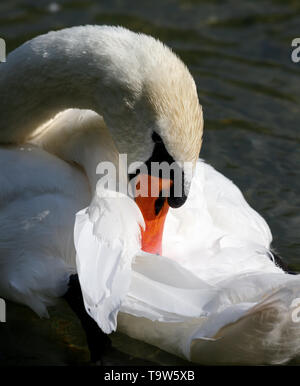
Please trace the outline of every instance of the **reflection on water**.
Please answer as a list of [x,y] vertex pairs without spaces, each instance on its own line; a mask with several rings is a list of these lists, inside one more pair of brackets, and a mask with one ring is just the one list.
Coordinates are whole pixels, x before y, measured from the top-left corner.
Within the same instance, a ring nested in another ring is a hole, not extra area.
[[50,30],[82,24],[107,24],[122,25],[133,30],[151,34],[167,43],[188,65],[196,81],[200,100],[204,108],[205,124],[205,133],[202,157],[234,181],[240,187],[250,204],[266,218],[273,232],[275,248],[292,268],[300,271],[300,243],[299,239],[300,219],[300,86],[299,81],[300,63],[296,64],[291,61],[291,41],[300,35],[300,3],[295,0],[240,1],[226,0],[175,0],[137,1],[108,0],[99,2],[95,0],[36,1],[12,0],[0,3],[0,37],[5,38],[8,52],[30,38]]

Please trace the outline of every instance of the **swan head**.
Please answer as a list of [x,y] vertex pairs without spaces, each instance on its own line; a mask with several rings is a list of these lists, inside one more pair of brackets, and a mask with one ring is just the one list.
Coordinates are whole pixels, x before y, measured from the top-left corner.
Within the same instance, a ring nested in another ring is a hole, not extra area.
[[[165,162],[169,164],[178,163],[178,173],[182,172],[183,179],[181,192],[176,192],[176,200],[173,194],[167,199],[171,207],[179,207],[184,203],[188,193],[195,165],[201,149],[203,130],[203,120],[202,109],[199,103],[196,86],[194,80],[186,66],[169,48],[159,41],[149,36],[142,34],[138,34],[120,27],[102,27],[101,43],[102,51],[98,61],[102,60],[105,51],[106,62],[100,68],[101,82],[95,93],[95,106],[101,106],[101,114],[111,132],[119,153],[127,154],[129,165],[129,173],[131,177],[141,173],[138,166],[138,162],[144,163],[148,168],[148,174],[152,176],[151,167],[153,162]],[[104,38],[107,43],[103,49]]]
[[[203,131],[203,119],[202,108],[199,103],[196,86],[193,78],[185,65],[171,50],[153,38],[147,37],[145,45],[146,49],[139,59],[143,63],[142,80],[142,86],[136,79],[134,80],[136,96],[129,105],[134,107],[134,117],[138,117],[138,121],[132,120],[130,126],[133,130],[127,138],[126,145],[128,154],[135,157],[134,161],[138,160],[143,162],[147,167],[146,171],[139,167],[129,172],[130,179],[138,175],[136,182],[139,186],[140,190],[135,199],[143,215],[145,222],[145,230],[142,230],[142,247],[145,251],[162,254],[162,238],[164,224],[169,207],[177,208],[183,205],[187,198],[195,166],[198,159],[202,143]],[[157,164],[164,165],[158,171]]]
[[[106,54],[110,59],[108,63],[109,68],[105,70],[105,82],[101,82],[101,88],[97,97],[100,105],[104,98],[106,102],[102,111],[106,122],[111,131],[119,152],[127,154],[129,164],[134,166],[129,171],[133,176],[135,172],[135,162],[144,162],[149,168],[152,162],[165,162],[169,163],[177,162],[182,169],[185,164],[190,164],[193,169],[199,156],[202,143],[203,127],[202,107],[199,103],[196,86],[193,78],[184,63],[164,44],[150,36],[135,33],[120,27],[116,28],[108,27],[104,31],[110,44]],[[193,173],[184,174],[184,189],[187,196]],[[176,201],[173,206],[180,206],[180,200]]]

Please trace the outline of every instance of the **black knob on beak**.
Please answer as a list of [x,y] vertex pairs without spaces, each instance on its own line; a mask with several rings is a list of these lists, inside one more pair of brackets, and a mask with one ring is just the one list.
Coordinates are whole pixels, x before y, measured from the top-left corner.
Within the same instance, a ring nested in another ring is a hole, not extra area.
[[169,206],[173,208],[177,208],[181,207],[185,203],[187,199],[187,195],[184,188],[185,184],[184,177],[184,173],[180,167],[178,166],[175,171],[171,169],[171,179],[173,183],[172,183],[169,194],[168,201]]
[[170,196],[168,198],[168,203],[170,207],[174,208],[178,208],[182,206],[186,201],[187,197],[188,196],[184,195],[181,197],[176,197],[172,196],[172,192],[170,192]]

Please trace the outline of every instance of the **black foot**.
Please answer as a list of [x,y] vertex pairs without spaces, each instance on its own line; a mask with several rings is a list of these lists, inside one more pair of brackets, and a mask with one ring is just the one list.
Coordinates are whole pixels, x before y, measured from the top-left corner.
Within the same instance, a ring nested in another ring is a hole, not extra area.
[[299,273],[290,270],[288,266],[279,255],[272,252],[274,258],[275,264],[286,272],[286,273],[295,275]]
[[101,365],[103,362],[102,357],[108,352],[111,347],[111,341],[107,334],[102,331],[97,324],[88,314],[85,309],[84,303],[81,290],[79,279],[77,274],[75,274],[70,276],[69,285],[67,293],[63,296],[79,319],[85,332],[88,346],[89,348],[91,360],[92,362],[96,362]]

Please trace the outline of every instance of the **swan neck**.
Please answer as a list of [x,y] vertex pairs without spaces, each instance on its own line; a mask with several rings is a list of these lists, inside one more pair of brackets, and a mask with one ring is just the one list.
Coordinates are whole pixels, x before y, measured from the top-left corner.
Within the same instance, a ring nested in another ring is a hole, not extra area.
[[27,59],[24,66],[23,55],[12,55],[3,66],[0,64],[0,143],[23,143],[29,138],[33,131],[43,124],[51,119],[58,113],[70,107],[76,107],[82,109],[88,108],[96,110],[91,96],[93,93],[90,86],[95,80],[87,75],[82,80],[78,75],[74,73],[74,67],[67,63],[62,64],[60,60],[50,60],[43,63],[41,57],[32,53]]
[[120,162],[119,153],[115,145],[112,137],[104,122],[103,118],[91,110],[69,109],[60,113],[54,118],[38,129],[38,133],[29,141],[36,145],[66,161],[71,163],[75,163],[81,166],[88,178],[91,191],[95,192],[99,179],[105,174],[109,175],[105,178],[111,185],[113,189],[119,189],[118,183],[121,181],[127,184],[127,164]]

